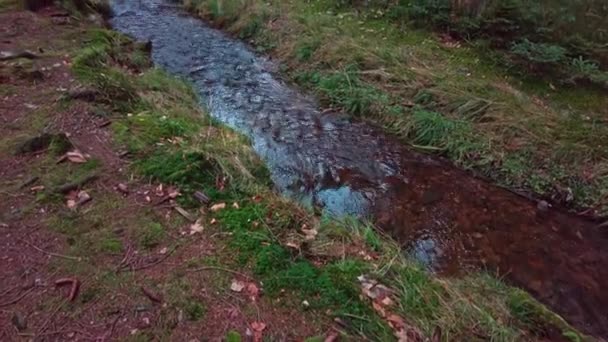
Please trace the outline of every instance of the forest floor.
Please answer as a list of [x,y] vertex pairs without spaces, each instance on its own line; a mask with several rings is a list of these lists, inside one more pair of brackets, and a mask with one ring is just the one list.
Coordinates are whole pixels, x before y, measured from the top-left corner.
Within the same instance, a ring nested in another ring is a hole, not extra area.
[[[181,341],[204,340],[283,340],[332,341],[337,339],[422,341],[427,340],[575,340],[586,338],[525,293],[482,273],[457,279],[436,279],[406,259],[397,245],[372,227],[355,222],[329,222],[272,193],[264,168],[244,138],[207,118],[189,86],[151,67],[146,46],[101,28],[99,17],[78,15],[53,6],[35,13],[18,9],[13,2],[2,2],[0,17],[1,82],[0,135],[0,335],[1,341],[30,340],[170,340]],[[27,51],[19,56],[5,54]]]

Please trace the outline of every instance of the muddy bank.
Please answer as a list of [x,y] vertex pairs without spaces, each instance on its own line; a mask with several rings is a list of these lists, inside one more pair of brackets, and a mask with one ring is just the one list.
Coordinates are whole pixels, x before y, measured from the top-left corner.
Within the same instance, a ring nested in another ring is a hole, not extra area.
[[272,76],[272,64],[256,56],[243,44],[187,15],[174,5],[157,0],[151,1],[120,0],[113,3],[115,15],[111,22],[115,28],[138,39],[151,41],[153,58],[160,67],[191,80],[213,116],[250,137],[257,152],[267,163],[276,187],[281,191],[304,202],[319,205],[334,214],[374,215],[381,226],[404,244],[405,249],[434,270],[448,274],[461,272],[470,268],[485,267],[530,291],[582,330],[595,335],[608,336],[608,297],[600,291],[608,282],[608,273],[603,266],[608,260],[608,233],[581,219],[549,209],[542,210],[533,202],[471,177],[447,164],[414,152],[374,128],[338,113],[319,111],[316,101],[299,93]]

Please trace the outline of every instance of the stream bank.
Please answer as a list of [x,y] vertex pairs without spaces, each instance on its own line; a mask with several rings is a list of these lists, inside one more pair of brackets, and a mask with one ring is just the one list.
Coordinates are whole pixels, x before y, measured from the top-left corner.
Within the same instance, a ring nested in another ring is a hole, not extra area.
[[379,226],[403,243],[404,248],[436,272],[449,275],[480,268],[488,269],[529,291],[583,331],[599,336],[607,336],[608,317],[604,309],[608,304],[608,297],[601,290],[608,282],[608,271],[602,267],[608,260],[606,233],[592,222],[549,208],[541,208],[534,202],[472,177],[443,161],[415,152],[378,130],[338,112],[319,110],[315,100],[299,93],[272,75],[273,64],[255,55],[248,47],[182,12],[176,5],[159,1],[143,2],[122,0],[112,3],[115,14],[111,21],[114,28],[139,40],[151,41],[153,62],[170,72],[190,80],[214,118],[240,131],[251,139],[253,147],[266,163],[276,187],[285,194],[310,204],[318,205],[334,215],[374,215]]

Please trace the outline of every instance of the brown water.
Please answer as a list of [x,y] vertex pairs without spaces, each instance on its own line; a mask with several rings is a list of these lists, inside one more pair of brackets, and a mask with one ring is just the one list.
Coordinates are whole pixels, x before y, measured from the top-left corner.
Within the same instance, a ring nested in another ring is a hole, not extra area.
[[322,206],[328,213],[336,215],[352,214],[373,216],[381,227],[403,243],[404,249],[437,273],[456,274],[470,269],[485,268],[528,290],[583,331],[598,336],[608,337],[608,296],[602,290],[608,283],[608,231],[582,219],[556,210],[539,211],[536,203],[473,177],[444,162],[415,152],[374,128],[338,113],[322,113],[314,100],[298,92],[274,77],[267,68],[270,64],[247,47],[187,15],[174,5],[161,1],[116,0],[112,5],[116,16],[110,21],[115,28],[140,40],[152,41],[152,57],[158,66],[192,81],[212,116],[250,137],[254,148],[267,164],[277,189],[306,203]]

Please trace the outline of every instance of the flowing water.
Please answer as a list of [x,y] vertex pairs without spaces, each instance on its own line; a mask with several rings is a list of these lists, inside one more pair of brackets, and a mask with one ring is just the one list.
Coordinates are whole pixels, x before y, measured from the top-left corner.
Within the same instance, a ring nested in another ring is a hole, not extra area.
[[372,215],[380,226],[401,242],[405,250],[437,272],[454,275],[472,268],[485,268],[505,276],[508,281],[526,289],[583,331],[608,338],[608,295],[602,291],[608,282],[608,231],[582,219],[553,209],[539,210],[536,203],[473,177],[440,160],[414,152],[375,128],[336,112],[321,112],[315,101],[287,85],[272,74],[273,64],[256,55],[245,45],[189,16],[173,4],[159,0],[115,0],[112,5],[115,15],[110,21],[114,28],[139,40],[152,42],[152,58],[157,66],[188,79],[194,84],[211,116],[249,136],[256,151],[267,164],[276,187],[285,194],[322,207],[332,214]]

